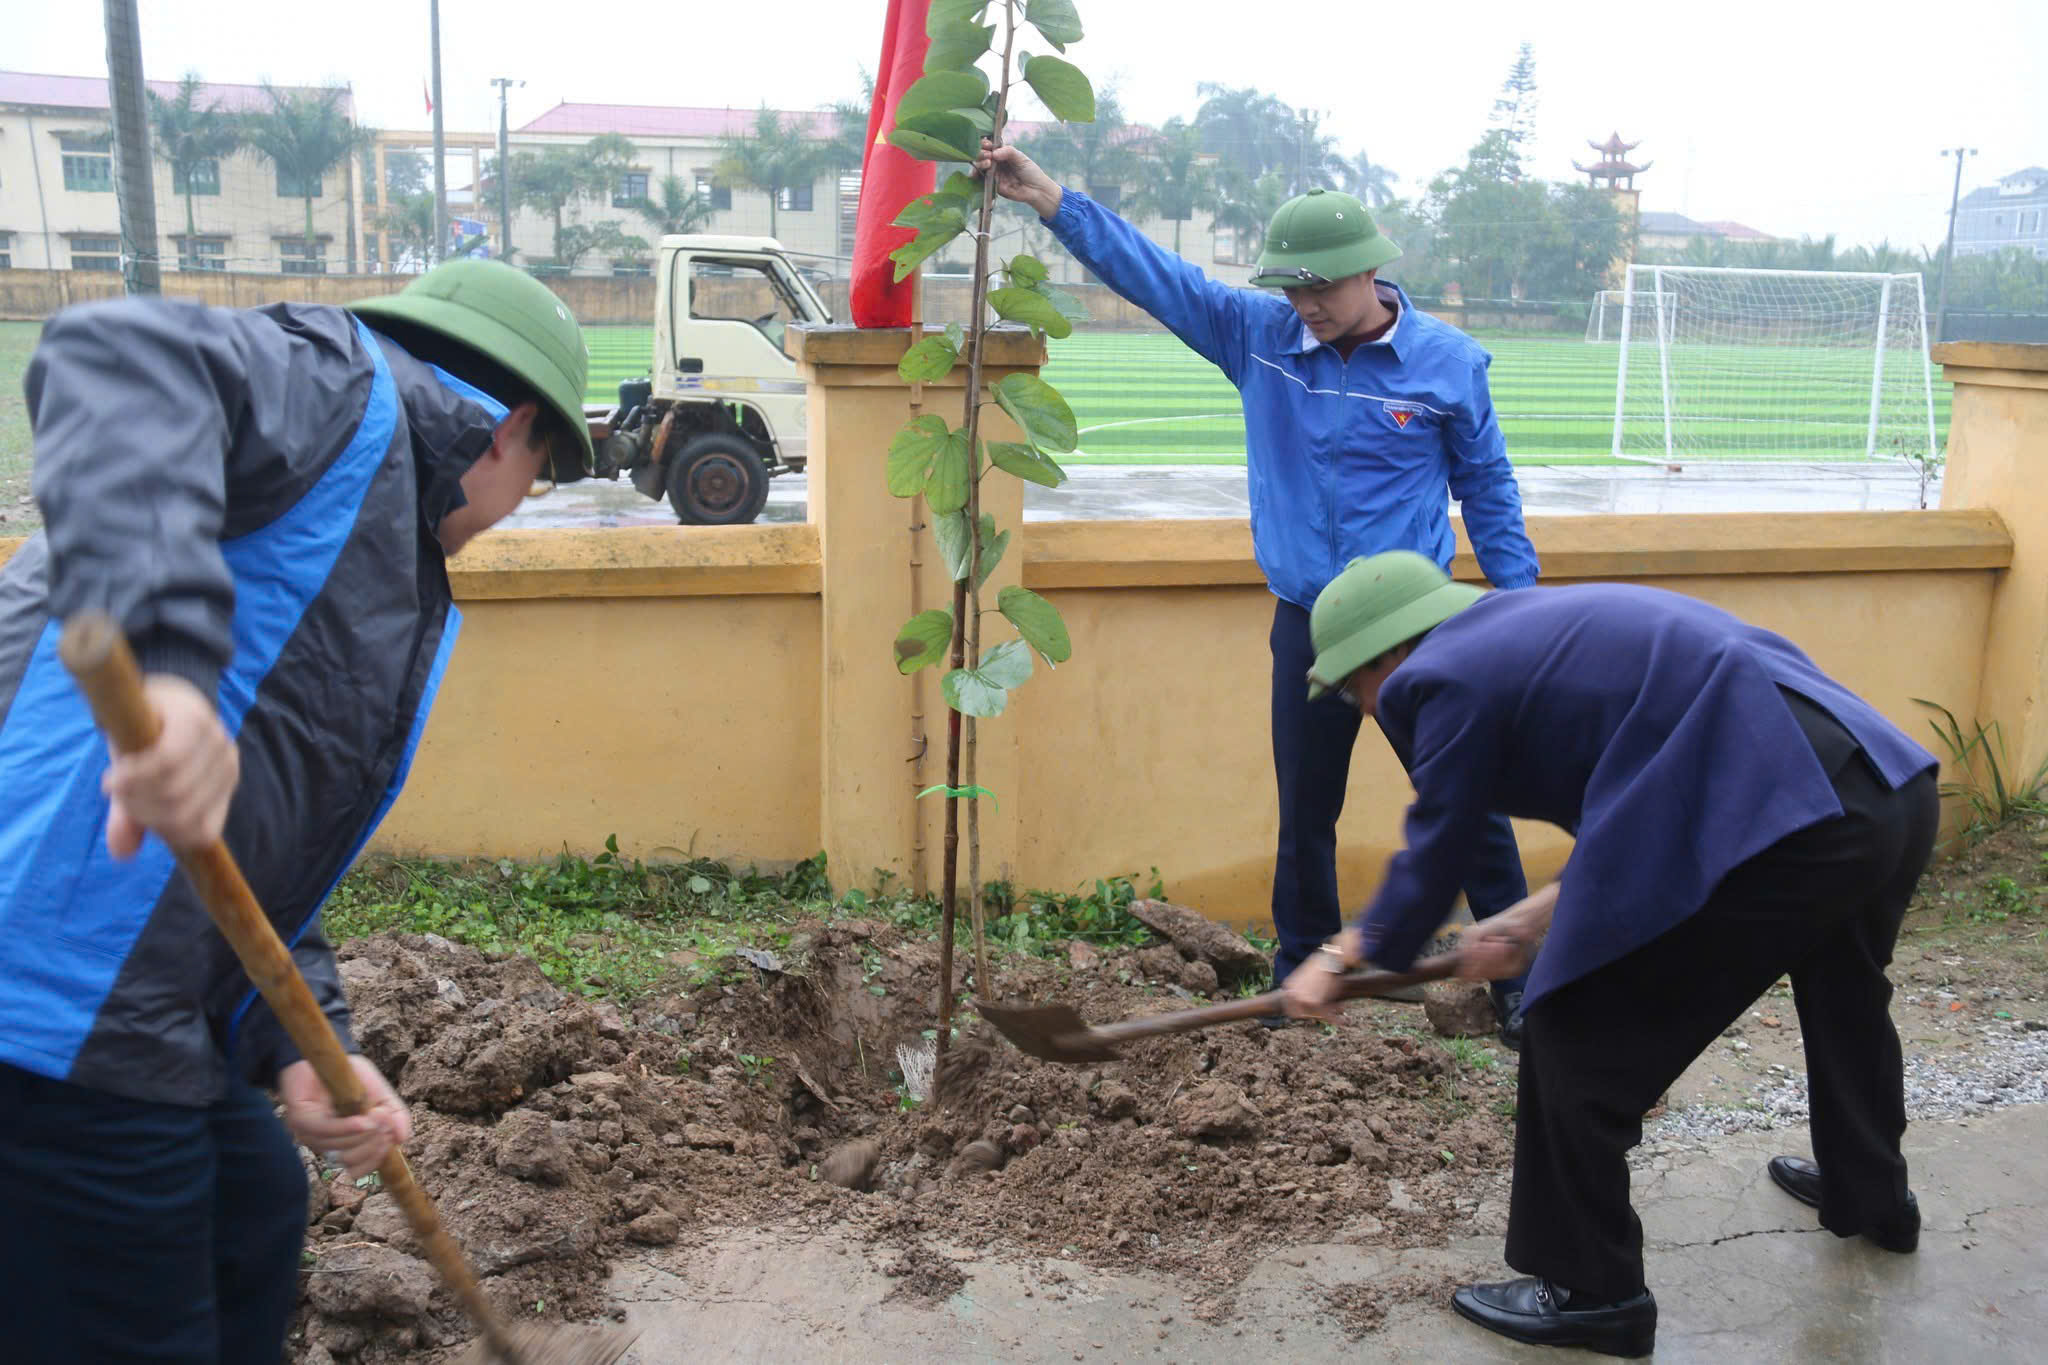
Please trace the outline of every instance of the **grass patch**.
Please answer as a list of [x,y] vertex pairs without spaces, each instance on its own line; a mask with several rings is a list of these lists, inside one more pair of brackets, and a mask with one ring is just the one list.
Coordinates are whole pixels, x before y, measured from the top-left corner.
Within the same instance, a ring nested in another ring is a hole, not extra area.
[[[613,836],[602,853],[588,859],[566,852],[547,862],[378,858],[367,860],[343,879],[323,909],[326,931],[335,943],[388,931],[435,935],[490,953],[524,952],[559,986],[585,996],[633,999],[672,979],[693,986],[724,978],[742,949],[785,949],[798,921],[855,917],[882,921],[918,938],[936,938],[941,918],[937,899],[894,888],[887,873],[835,899],[822,853],[778,874],[708,860],[649,864],[620,855]],[[1062,952],[1068,939],[1082,938],[1110,950],[1147,943],[1152,935],[1127,909],[1138,893],[1129,877],[1111,877],[1075,893],[1015,892],[1004,882],[988,885],[991,950],[1049,957]],[[970,933],[965,905],[955,930],[963,943]],[[1149,894],[1164,893],[1155,871]]]
[[32,441],[22,383],[28,361],[41,332],[41,324],[30,322],[0,322],[0,537],[29,535],[42,526],[35,504],[23,501],[29,494],[32,463]]

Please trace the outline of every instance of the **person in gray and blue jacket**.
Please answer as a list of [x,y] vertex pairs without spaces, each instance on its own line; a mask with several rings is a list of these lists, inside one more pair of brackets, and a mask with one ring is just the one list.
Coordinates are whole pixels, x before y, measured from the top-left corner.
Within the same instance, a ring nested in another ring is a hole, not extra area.
[[[1487,352],[1458,329],[1424,313],[1377,271],[1401,255],[1353,196],[1316,189],[1288,201],[1274,215],[1251,283],[1276,293],[1228,287],[1150,240],[1085,194],[1061,187],[1014,146],[989,151],[985,143],[979,169],[994,167],[996,191],[1035,210],[1062,245],[1115,292],[1143,308],[1228,377],[1242,395],[1253,550],[1276,600],[1271,635],[1271,731],[1280,807],[1271,911],[1276,932],[1275,981],[1283,980],[1341,926],[1334,835],[1361,715],[1338,697],[1308,701],[1299,682],[1313,662],[1308,615],[1319,593],[1352,558],[1398,549],[1416,551],[1447,568],[1456,550],[1448,503],[1457,500],[1481,568],[1496,588],[1523,588],[1537,581],[1538,562],[1524,527],[1520,495],[1489,396]],[[1528,890],[1509,821],[1496,815],[1463,887],[1475,918],[1485,918],[1521,901]],[[1508,979],[1493,989],[1504,1042],[1519,1043],[1521,981]]]
[[[50,320],[25,377],[44,530],[0,568],[0,1275],[8,1287],[10,1360],[276,1365],[297,1291],[306,1185],[292,1137],[358,1176],[410,1135],[406,1107],[367,1059],[353,1057],[374,1107],[342,1119],[219,937],[169,851],[224,839],[349,1049],[348,1009],[317,910],[399,792],[457,634],[444,558],[512,510],[543,471],[573,478],[590,457],[580,406],[588,359],[575,320],[543,285],[502,264],[459,261],[353,310],[286,304],[238,312],[144,299],[78,306]],[[63,620],[88,607],[109,611],[126,631],[164,729],[152,748],[114,761],[54,652]]]

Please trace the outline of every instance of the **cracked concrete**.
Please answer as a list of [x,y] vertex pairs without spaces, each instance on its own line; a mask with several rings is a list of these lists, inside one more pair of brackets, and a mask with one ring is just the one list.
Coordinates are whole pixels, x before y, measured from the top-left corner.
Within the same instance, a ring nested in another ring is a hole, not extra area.
[[[1249,1357],[1388,1362],[1533,1362],[1576,1358],[1495,1338],[1452,1315],[1442,1294],[1394,1304],[1381,1330],[1354,1338],[1332,1296],[1398,1282],[1503,1278],[1497,1213],[1446,1246],[1394,1249],[1320,1243],[1276,1249],[1234,1287],[1215,1279],[1108,1271],[1056,1260],[1016,1260],[960,1248],[934,1247],[958,1263],[967,1283],[940,1304],[889,1296],[902,1283],[884,1273],[895,1249],[862,1243],[843,1229],[736,1228],[618,1265],[609,1292],[644,1335],[626,1365],[678,1362],[1145,1361],[1240,1365]],[[1764,1175],[1769,1155],[1806,1152],[1804,1129],[1737,1134],[1648,1158],[1635,1177],[1651,1285],[1660,1302],[1658,1361],[1753,1365],[1965,1359],[1977,1365],[2048,1360],[2048,1216],[2048,1106],[2021,1106],[1966,1120],[1914,1125],[1905,1141],[1924,1221],[1919,1254],[1903,1257],[1826,1234]]]

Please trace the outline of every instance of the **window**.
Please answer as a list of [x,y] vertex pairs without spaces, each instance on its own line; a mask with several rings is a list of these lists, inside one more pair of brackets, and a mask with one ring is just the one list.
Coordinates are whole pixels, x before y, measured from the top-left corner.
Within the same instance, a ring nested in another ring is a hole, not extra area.
[[686,297],[689,316],[700,319],[727,320],[748,324],[759,330],[771,346],[780,352],[785,325],[805,318],[796,285],[780,271],[757,260],[722,260],[695,256],[691,261]]
[[211,157],[173,165],[173,190],[176,195],[215,196],[220,194],[219,162]]
[[2022,236],[2029,236],[2038,232],[2040,228],[2040,211],[2031,211],[2020,215],[2018,234]]
[[0,269],[11,269],[11,232],[0,231]]
[[318,275],[327,273],[324,255],[325,242],[317,239],[309,241],[303,238],[283,238],[276,241],[281,262],[281,273],[291,275]]
[[629,208],[649,197],[649,173],[644,171],[630,171],[623,174],[612,196],[612,207]]
[[220,272],[225,270],[227,238],[223,237],[208,238],[179,236],[174,238],[178,254],[178,268],[182,271],[211,271]]
[[1240,246],[1236,229],[1228,226],[1219,226],[1214,229],[1213,242],[1213,259],[1216,264],[1241,264],[1246,263],[1240,253]]
[[804,212],[813,210],[814,186],[810,182],[799,186],[789,186],[782,189],[778,196],[778,209],[787,212]]
[[1116,212],[1120,211],[1121,186],[1116,184],[1100,185],[1091,184],[1087,186],[1087,194],[1107,211]]
[[694,172],[697,196],[713,211],[731,210],[732,205],[731,187],[716,182],[710,170],[699,168]]
[[64,185],[67,190],[86,192],[113,192],[113,181],[109,138],[104,135],[94,136],[59,134]]
[[323,187],[320,177],[313,177],[309,186],[295,174],[281,166],[277,168],[276,188],[277,196],[281,198],[306,198],[310,189],[310,197],[317,198],[322,197]]
[[71,265],[74,270],[87,271],[102,271],[118,273],[121,269],[121,245],[119,236],[80,235],[70,238]]

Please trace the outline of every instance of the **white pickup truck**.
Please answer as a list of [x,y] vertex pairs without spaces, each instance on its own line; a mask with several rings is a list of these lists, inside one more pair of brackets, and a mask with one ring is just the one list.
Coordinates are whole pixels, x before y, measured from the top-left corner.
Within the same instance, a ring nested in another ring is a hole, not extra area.
[[649,377],[621,382],[617,405],[586,407],[600,477],[614,478],[623,471],[649,499],[667,497],[681,523],[714,525],[754,522],[765,504],[771,476],[804,469],[806,458],[805,384],[782,348],[783,329],[792,322],[831,322],[831,315],[809,279],[775,240],[761,237],[671,235],[660,240],[653,353]]

